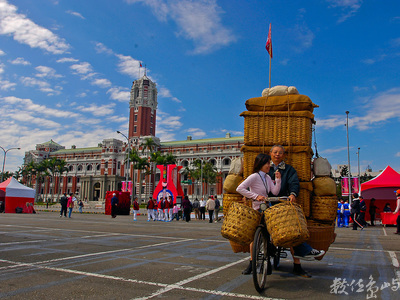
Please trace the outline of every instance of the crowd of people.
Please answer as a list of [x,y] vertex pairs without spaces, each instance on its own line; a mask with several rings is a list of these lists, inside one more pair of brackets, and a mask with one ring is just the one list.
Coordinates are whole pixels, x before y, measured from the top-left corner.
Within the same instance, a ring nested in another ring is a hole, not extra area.
[[[352,201],[350,205],[346,199],[346,201],[342,200],[338,201],[337,216],[337,227],[344,227],[349,228],[349,223],[353,222],[352,229],[356,230],[359,228],[363,229],[368,226],[375,226],[376,216],[377,218],[377,212],[380,210],[378,206],[376,206],[376,198],[370,198],[369,208],[366,203],[365,199],[357,193],[352,194]],[[391,210],[390,203],[386,203],[382,211],[384,213],[390,213],[397,214],[400,210],[400,189],[395,191],[397,201],[395,211]],[[400,215],[396,219],[397,230],[394,234],[400,234]],[[370,218],[370,224],[366,220],[366,216],[367,210]]]

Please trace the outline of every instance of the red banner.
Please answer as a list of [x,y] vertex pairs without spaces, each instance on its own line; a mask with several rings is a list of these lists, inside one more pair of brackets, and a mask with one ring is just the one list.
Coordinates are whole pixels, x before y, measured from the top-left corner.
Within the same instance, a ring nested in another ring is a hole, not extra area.
[[[342,189],[341,188],[342,196],[348,196],[349,194],[349,178],[347,177],[345,177],[341,179],[341,183]],[[351,180],[351,194],[355,193],[359,193],[359,178],[357,177],[352,177]]]

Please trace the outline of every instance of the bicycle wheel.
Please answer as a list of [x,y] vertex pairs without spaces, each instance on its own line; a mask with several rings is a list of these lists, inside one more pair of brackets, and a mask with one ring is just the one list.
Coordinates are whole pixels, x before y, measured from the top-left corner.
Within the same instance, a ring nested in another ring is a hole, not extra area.
[[265,289],[266,279],[267,281],[268,265],[269,258],[268,251],[268,241],[265,233],[265,229],[259,226],[256,231],[253,246],[252,252],[253,256],[252,263],[252,271],[254,285],[256,290],[260,293]]
[[280,265],[280,261],[282,249],[283,248],[279,246],[279,248],[278,246],[274,255],[273,260],[274,269],[277,270],[278,270]]

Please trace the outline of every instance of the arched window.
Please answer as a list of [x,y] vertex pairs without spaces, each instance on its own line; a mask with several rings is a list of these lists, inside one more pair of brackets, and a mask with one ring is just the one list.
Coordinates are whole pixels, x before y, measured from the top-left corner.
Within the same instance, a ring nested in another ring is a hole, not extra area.
[[225,158],[223,161],[223,165],[226,166],[230,165],[231,161],[229,158]]
[[92,165],[87,165],[86,169],[87,171],[91,171],[92,169]]
[[99,163],[96,167],[96,170],[99,171],[101,167]]
[[69,166],[68,171],[69,169],[69,172],[73,171],[73,166],[71,166],[73,165]]
[[215,159],[214,159],[209,160],[209,161],[214,167],[217,163]]
[[78,171],[82,171],[82,165],[79,165],[77,169]]

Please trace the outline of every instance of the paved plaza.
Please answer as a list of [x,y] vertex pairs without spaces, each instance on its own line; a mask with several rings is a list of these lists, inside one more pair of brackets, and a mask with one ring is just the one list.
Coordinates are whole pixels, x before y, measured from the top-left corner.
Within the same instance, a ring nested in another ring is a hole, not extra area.
[[71,219],[59,217],[59,213],[40,211],[36,214],[0,214],[0,299],[219,299],[374,299],[368,297],[375,296],[379,299],[400,299],[400,271],[399,267],[400,251],[400,236],[393,234],[395,228],[378,226],[356,231],[345,228],[336,229],[337,239],[321,262],[304,262],[302,266],[314,276],[308,279],[291,275],[292,259],[282,259],[280,271],[274,271],[268,278],[266,291],[261,295],[254,289],[252,277],[240,274],[248,262],[249,254],[233,253],[229,243],[220,234],[221,223],[211,223],[204,221],[147,222],[147,216],[141,215],[135,223],[130,216],[119,216],[114,219],[103,214],[73,214]]

